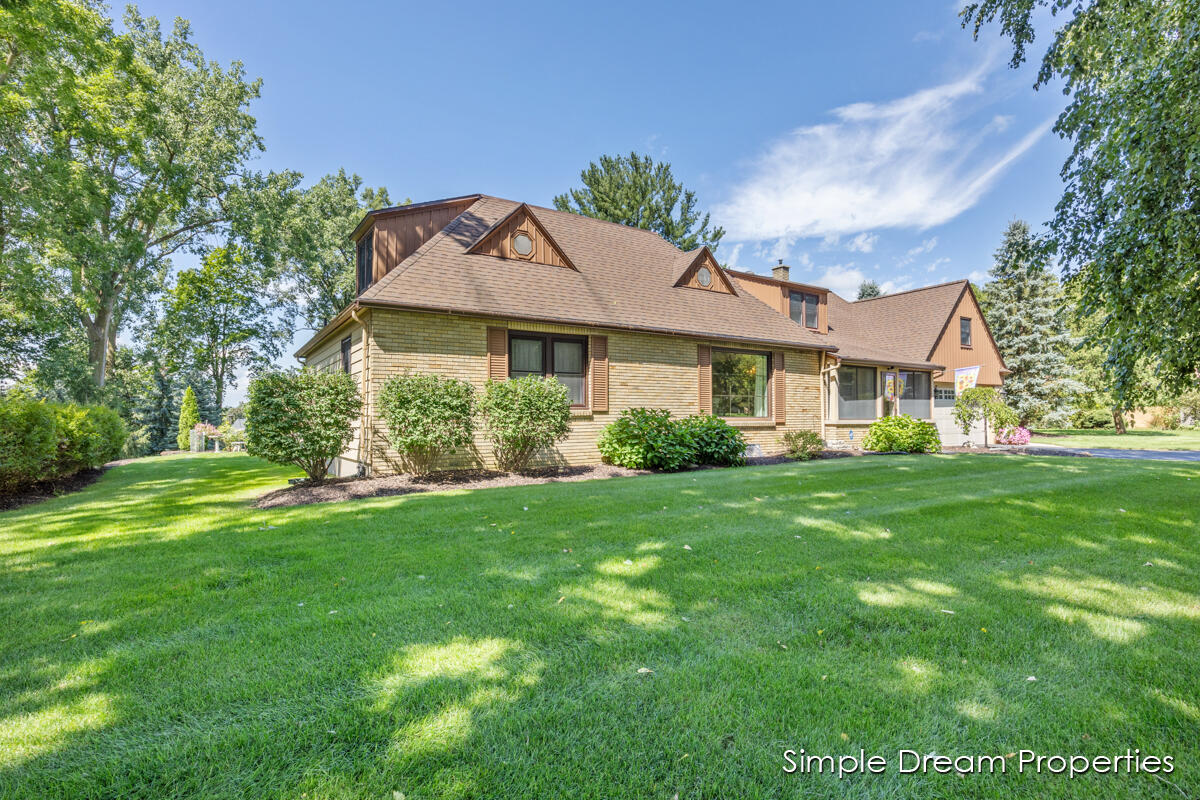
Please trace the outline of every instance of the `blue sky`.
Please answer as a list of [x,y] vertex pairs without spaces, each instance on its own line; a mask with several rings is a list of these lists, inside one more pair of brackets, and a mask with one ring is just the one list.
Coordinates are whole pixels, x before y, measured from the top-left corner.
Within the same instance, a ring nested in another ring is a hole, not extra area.
[[636,150],[666,161],[728,232],[716,255],[731,266],[764,273],[780,257],[793,267],[793,277],[851,294],[864,276],[896,290],[986,273],[1006,222],[1019,217],[1038,227],[1052,215],[1067,145],[1047,129],[1065,102],[1055,87],[1034,92],[1035,67],[1007,68],[1008,49],[992,29],[977,43],[958,26],[956,4],[949,1],[749,4],[707,3],[334,3],[297,0],[287,3],[156,0],[139,4],[145,14],[191,19],[194,39],[210,59],[243,61],[249,75],[263,77],[262,98],[252,107],[267,147],[260,168],[300,170],[308,183],[341,166],[414,202],[479,191],[548,206],[553,196],[578,183],[579,171],[601,154]]

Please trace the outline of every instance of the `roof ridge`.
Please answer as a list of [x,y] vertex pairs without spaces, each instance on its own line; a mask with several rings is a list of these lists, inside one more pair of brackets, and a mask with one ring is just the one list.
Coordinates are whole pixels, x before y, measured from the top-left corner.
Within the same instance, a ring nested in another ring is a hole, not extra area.
[[895,292],[874,297],[854,300],[845,301],[854,304],[896,297],[901,295],[941,288],[962,283],[970,283],[969,279],[964,278],[954,280],[917,288]]
[[560,209],[541,206],[525,203],[531,207],[538,210],[549,211],[554,213],[567,214],[583,219],[617,226],[627,231],[633,231],[652,235],[667,244],[682,252],[691,252],[683,250],[667,240],[655,231],[597,217],[593,217],[572,211],[564,211]]

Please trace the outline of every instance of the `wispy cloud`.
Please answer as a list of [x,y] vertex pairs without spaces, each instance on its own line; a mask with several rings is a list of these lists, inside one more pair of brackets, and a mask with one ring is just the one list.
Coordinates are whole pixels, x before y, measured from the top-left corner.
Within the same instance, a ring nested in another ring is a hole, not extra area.
[[855,236],[846,246],[849,251],[854,252],[869,253],[873,251],[875,245],[879,238],[877,234],[871,234],[863,232]]
[[754,241],[786,237],[836,237],[884,228],[927,228],[946,222],[974,205],[989,190],[1003,171],[1047,133],[1052,121],[1041,124],[1014,142],[997,145],[1006,121],[993,115],[982,122],[977,118],[980,104],[970,99],[982,93],[989,61],[961,79],[883,103],[860,102],[833,109],[831,122],[800,127],[768,146],[747,177],[713,213],[734,240]]

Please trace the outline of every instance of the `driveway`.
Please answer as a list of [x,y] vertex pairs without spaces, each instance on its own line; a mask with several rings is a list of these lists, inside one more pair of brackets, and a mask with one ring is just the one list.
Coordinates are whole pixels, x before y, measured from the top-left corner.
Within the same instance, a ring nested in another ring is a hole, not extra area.
[[1024,452],[1034,455],[1079,455],[1117,459],[1179,461],[1200,463],[1200,450],[1144,450],[1109,448],[1072,448],[1043,444],[1024,447]]

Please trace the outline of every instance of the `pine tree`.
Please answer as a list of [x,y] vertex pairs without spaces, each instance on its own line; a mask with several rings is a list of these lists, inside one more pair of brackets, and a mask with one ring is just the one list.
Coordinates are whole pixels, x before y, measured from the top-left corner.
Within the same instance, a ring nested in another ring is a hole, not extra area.
[[880,297],[884,294],[881,288],[875,280],[867,279],[860,284],[857,295],[857,300],[862,300]]
[[178,449],[185,450],[190,449],[190,433],[194,426],[200,422],[200,416],[195,393],[190,385],[185,390],[180,410],[177,440]]
[[149,452],[159,452],[173,448],[177,443],[176,421],[179,415],[179,406],[176,399],[176,388],[170,372],[155,359],[150,362],[151,377],[149,389],[136,410],[136,416],[145,429]]
[[1047,264],[1046,250],[1024,221],[1017,220],[1009,224],[990,273],[991,281],[986,287],[984,309],[989,326],[1010,374],[1004,380],[1003,393],[1005,400],[1017,413],[1022,425],[1041,424],[1053,426],[1067,424],[1072,411],[1071,398],[1084,388],[1075,378],[1066,356],[1071,347],[1071,338],[1066,326],[1066,312],[1061,285]]

